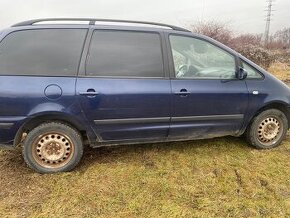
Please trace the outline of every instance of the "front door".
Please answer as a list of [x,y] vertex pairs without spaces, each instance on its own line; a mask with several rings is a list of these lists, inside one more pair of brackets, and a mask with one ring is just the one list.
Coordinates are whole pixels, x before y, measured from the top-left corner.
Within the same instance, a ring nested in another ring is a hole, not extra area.
[[169,137],[186,139],[197,138],[208,138],[226,135],[234,135],[238,133],[242,126],[247,108],[248,104],[248,93],[245,81],[236,79],[237,66],[235,56],[210,42],[189,36],[169,35],[169,41],[172,52],[173,63],[171,84],[172,88],[172,116]]
[[170,80],[165,78],[163,58],[162,53],[161,38],[158,32],[147,32],[112,30],[95,30],[92,35],[88,56],[86,63],[86,71],[84,76],[79,76],[77,80],[77,92],[83,111],[94,130],[100,141],[110,142],[121,140],[138,140],[151,139],[161,140],[166,138],[169,130],[170,114],[170,99],[171,95]]

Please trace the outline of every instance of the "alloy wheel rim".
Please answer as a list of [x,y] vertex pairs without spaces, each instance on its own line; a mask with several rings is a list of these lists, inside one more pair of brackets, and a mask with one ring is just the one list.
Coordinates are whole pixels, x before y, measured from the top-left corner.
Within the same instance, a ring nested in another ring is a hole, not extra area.
[[51,132],[52,133],[47,133],[38,137],[33,144],[33,156],[37,163],[41,166],[47,168],[55,169],[60,168],[66,165],[71,159],[74,153],[75,147],[70,138],[66,134]]
[[258,139],[260,142],[261,143],[267,146],[269,146],[275,144],[280,138],[282,134],[283,130],[283,125],[280,119],[279,119],[275,117],[268,117],[263,120],[260,123],[258,127]]

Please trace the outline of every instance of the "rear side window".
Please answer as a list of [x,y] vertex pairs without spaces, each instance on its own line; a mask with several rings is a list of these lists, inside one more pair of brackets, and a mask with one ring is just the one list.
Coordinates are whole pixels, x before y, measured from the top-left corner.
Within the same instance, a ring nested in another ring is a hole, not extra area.
[[163,62],[160,38],[159,34],[155,33],[134,32],[124,31],[111,31],[99,30],[94,32],[91,43],[86,68],[86,74],[90,76],[102,76],[125,77],[164,77],[163,66]]
[[40,30],[27,30],[14,32],[5,37],[0,46],[0,75],[24,75],[67,76],[72,76],[77,74],[81,53],[87,30],[85,29],[42,29]]

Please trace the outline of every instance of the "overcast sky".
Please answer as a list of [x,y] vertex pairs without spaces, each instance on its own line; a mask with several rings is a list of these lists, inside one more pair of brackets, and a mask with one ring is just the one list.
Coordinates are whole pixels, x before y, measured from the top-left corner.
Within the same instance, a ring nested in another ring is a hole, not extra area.
[[[263,33],[265,25],[264,16],[267,3],[266,0],[24,0],[0,0],[1,5],[0,10],[0,27],[1,29],[23,20],[38,18],[61,17],[82,17],[103,18],[126,19],[162,22],[186,27],[187,25],[198,22],[196,21],[217,20],[223,22],[229,22],[231,26],[235,31],[240,32]],[[271,33],[284,27],[290,26],[290,0],[276,0],[274,4],[274,14],[271,29]]]

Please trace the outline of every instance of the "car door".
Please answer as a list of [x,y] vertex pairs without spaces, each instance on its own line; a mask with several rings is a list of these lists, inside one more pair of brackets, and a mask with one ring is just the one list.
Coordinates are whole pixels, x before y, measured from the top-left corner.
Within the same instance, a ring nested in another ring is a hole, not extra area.
[[79,75],[76,87],[78,98],[85,115],[95,132],[99,141],[107,141],[134,140],[152,139],[161,140],[166,138],[169,130],[170,114],[170,101],[171,95],[170,80],[166,77],[163,60],[163,49],[161,43],[161,35],[157,32],[147,32],[123,30],[99,29],[95,29],[92,33],[90,46],[89,45],[85,68],[83,75]]
[[179,35],[168,35],[168,42],[171,51],[170,56],[172,62],[171,66],[172,74],[171,84],[172,88],[172,116],[169,135],[170,138],[180,138],[184,139],[197,138],[208,138],[226,135],[235,135],[239,133],[243,123],[248,104],[248,92],[245,81],[237,79],[236,74],[238,69],[236,57],[227,51],[209,41],[191,36]]

